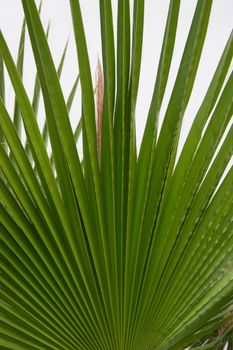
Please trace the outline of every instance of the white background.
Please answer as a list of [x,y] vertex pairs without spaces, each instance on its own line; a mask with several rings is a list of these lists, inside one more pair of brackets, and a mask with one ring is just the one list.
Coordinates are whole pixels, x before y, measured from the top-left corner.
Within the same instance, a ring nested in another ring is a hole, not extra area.
[[[214,0],[205,44],[195,84],[189,105],[186,112],[182,130],[181,140],[182,144],[193,119],[207,88],[232,28],[233,8],[233,0]],[[141,138],[151,98],[162,41],[169,1],[165,0],[145,0],[145,21],[143,55],[140,87],[136,115],[137,125],[138,145]],[[42,17],[45,27],[51,20],[51,28],[49,38],[50,46],[56,63],[58,63],[66,41],[69,36],[69,44],[65,66],[61,81],[65,96],[67,96],[78,72],[69,5],[69,0],[43,0]],[[16,56],[23,17],[22,5],[20,0],[0,0],[0,26],[14,56]],[[94,82],[98,55],[101,57],[99,16],[99,0],[81,0],[87,39]],[[182,0],[174,56],[167,89],[161,115],[163,115],[174,81],[196,4],[197,0]],[[27,40],[24,77],[25,85],[31,96],[35,70],[33,58]],[[80,115],[79,95],[78,94],[71,114],[72,124],[75,125]],[[6,99],[9,110],[13,108],[13,93],[8,82],[6,90]],[[112,0],[115,23],[116,19],[117,0]],[[38,120],[42,122],[42,117]]]

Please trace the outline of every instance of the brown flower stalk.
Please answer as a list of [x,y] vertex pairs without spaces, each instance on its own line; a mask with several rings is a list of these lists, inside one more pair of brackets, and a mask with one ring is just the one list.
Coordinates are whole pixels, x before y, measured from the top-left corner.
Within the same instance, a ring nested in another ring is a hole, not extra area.
[[103,74],[101,64],[99,59],[98,57],[96,74],[97,80],[97,88],[96,95],[97,115],[97,152],[99,161],[100,163],[101,155],[101,137],[102,123],[102,119],[103,99],[103,95],[104,91],[103,82]]

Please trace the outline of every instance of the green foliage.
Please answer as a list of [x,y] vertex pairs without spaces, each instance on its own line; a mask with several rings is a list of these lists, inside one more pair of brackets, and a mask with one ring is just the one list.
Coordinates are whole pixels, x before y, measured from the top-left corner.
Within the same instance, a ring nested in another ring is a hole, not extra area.
[[[171,0],[152,99],[140,149],[136,150],[135,112],[139,83],[143,38],[144,0],[134,0],[132,34],[130,30],[129,0],[118,0],[116,55],[111,0],[99,0],[100,15],[104,89],[102,110],[101,155],[97,153],[96,110],[87,46],[79,0],[70,0],[70,5],[77,51],[79,73],[66,102],[59,81],[66,55],[66,44],[58,69],[56,69],[42,24],[34,0],[22,0],[25,18],[22,29],[17,62],[14,61],[1,31],[0,34],[0,171],[1,297],[1,349],[154,350],[181,350],[188,346],[194,349],[216,349],[227,341],[232,348],[233,262],[233,166],[226,169],[233,154],[233,74],[230,70],[233,54],[233,33],[229,38],[205,96],[195,118],[177,162],[175,162],[182,123],[193,87],[205,40],[213,1],[198,1],[160,133],[157,127],[172,60],[181,1]],[[22,80],[23,72],[24,42],[26,25],[29,34],[37,69],[33,98],[29,100]],[[80,78],[81,89],[82,116],[74,131],[71,126],[69,114]],[[5,104],[5,69],[8,74],[15,93],[14,114],[10,116]],[[42,133],[37,122],[41,91],[46,115],[45,123]],[[83,159],[79,156],[76,145],[81,132],[83,141]],[[26,134],[26,145],[21,137],[23,128]],[[48,139],[52,150],[47,150]]]

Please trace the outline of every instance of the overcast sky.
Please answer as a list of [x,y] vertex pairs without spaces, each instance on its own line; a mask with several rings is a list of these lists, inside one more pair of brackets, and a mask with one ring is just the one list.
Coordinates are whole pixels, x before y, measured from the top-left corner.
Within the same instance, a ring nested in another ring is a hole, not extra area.
[[[182,141],[190,126],[193,118],[207,88],[218,61],[232,28],[233,8],[233,0],[213,0],[213,6],[207,35],[202,57],[196,81],[189,105],[186,112],[182,135]],[[145,24],[143,54],[140,89],[137,108],[137,116],[138,140],[140,140],[143,131],[145,120],[149,106],[161,47],[169,0],[145,0]],[[69,46],[62,82],[65,95],[67,95],[77,74],[77,64],[72,31],[72,25],[68,0],[43,0],[42,17],[45,27],[51,20],[51,27],[49,39],[50,46],[56,63],[58,62],[67,39],[69,37]],[[21,0],[0,0],[0,26],[14,56],[16,55],[23,16]],[[101,56],[98,0],[81,0],[88,45],[93,76],[94,81],[97,59],[98,55]],[[163,112],[169,97],[186,38],[197,1],[193,0],[182,0],[181,5],[179,23],[174,55],[168,88],[165,97]],[[24,79],[28,92],[32,93],[34,69],[34,64],[31,52],[27,50],[25,65]],[[77,120],[80,114],[77,100],[71,115],[73,124]],[[8,84],[7,89],[7,106],[12,109],[13,95]],[[117,0],[112,0],[113,12],[116,20]]]

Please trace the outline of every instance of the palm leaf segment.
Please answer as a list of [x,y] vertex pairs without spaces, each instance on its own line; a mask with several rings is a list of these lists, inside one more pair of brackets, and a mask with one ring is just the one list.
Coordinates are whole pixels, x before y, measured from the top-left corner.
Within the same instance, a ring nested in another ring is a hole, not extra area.
[[[70,0],[76,45],[82,94],[82,119],[74,133],[68,116],[78,83],[77,79],[66,104],[59,81],[65,55],[65,50],[58,71],[56,71],[36,6],[33,0],[22,0],[23,9],[37,68],[33,102],[29,100],[22,81],[25,23],[22,31],[18,62],[16,66],[1,32],[0,37],[0,209],[1,253],[1,347],[5,349],[144,349],[183,349],[186,345],[198,349],[202,341],[206,343],[202,348],[215,349],[225,336],[229,341],[232,335],[233,255],[233,167],[228,165],[233,153],[233,131],[232,122],[233,100],[233,75],[229,71],[233,54],[233,35],[231,34],[177,162],[177,149],[182,121],[191,94],[207,31],[212,1],[198,1],[177,75],[160,133],[157,132],[158,119],[169,74],[177,29],[180,1],[170,1],[160,60],[152,99],[140,149],[136,151],[135,111],[139,81],[142,51],[144,0],[134,0],[133,28],[131,36],[129,0],[118,0],[117,37],[117,52],[115,61],[113,20],[110,0],[100,0],[100,13],[104,90],[101,112],[101,131],[96,135],[96,110],[85,35],[79,1]],[[14,114],[11,119],[4,103],[4,63],[16,95]],[[43,133],[39,129],[37,118],[40,90],[42,90],[46,119]],[[76,143],[82,127],[83,159],[79,158]],[[26,146],[21,140],[22,127],[26,134]],[[52,154],[46,148],[49,138]],[[224,331],[216,333],[221,326]],[[101,133],[101,148],[98,140]]]

